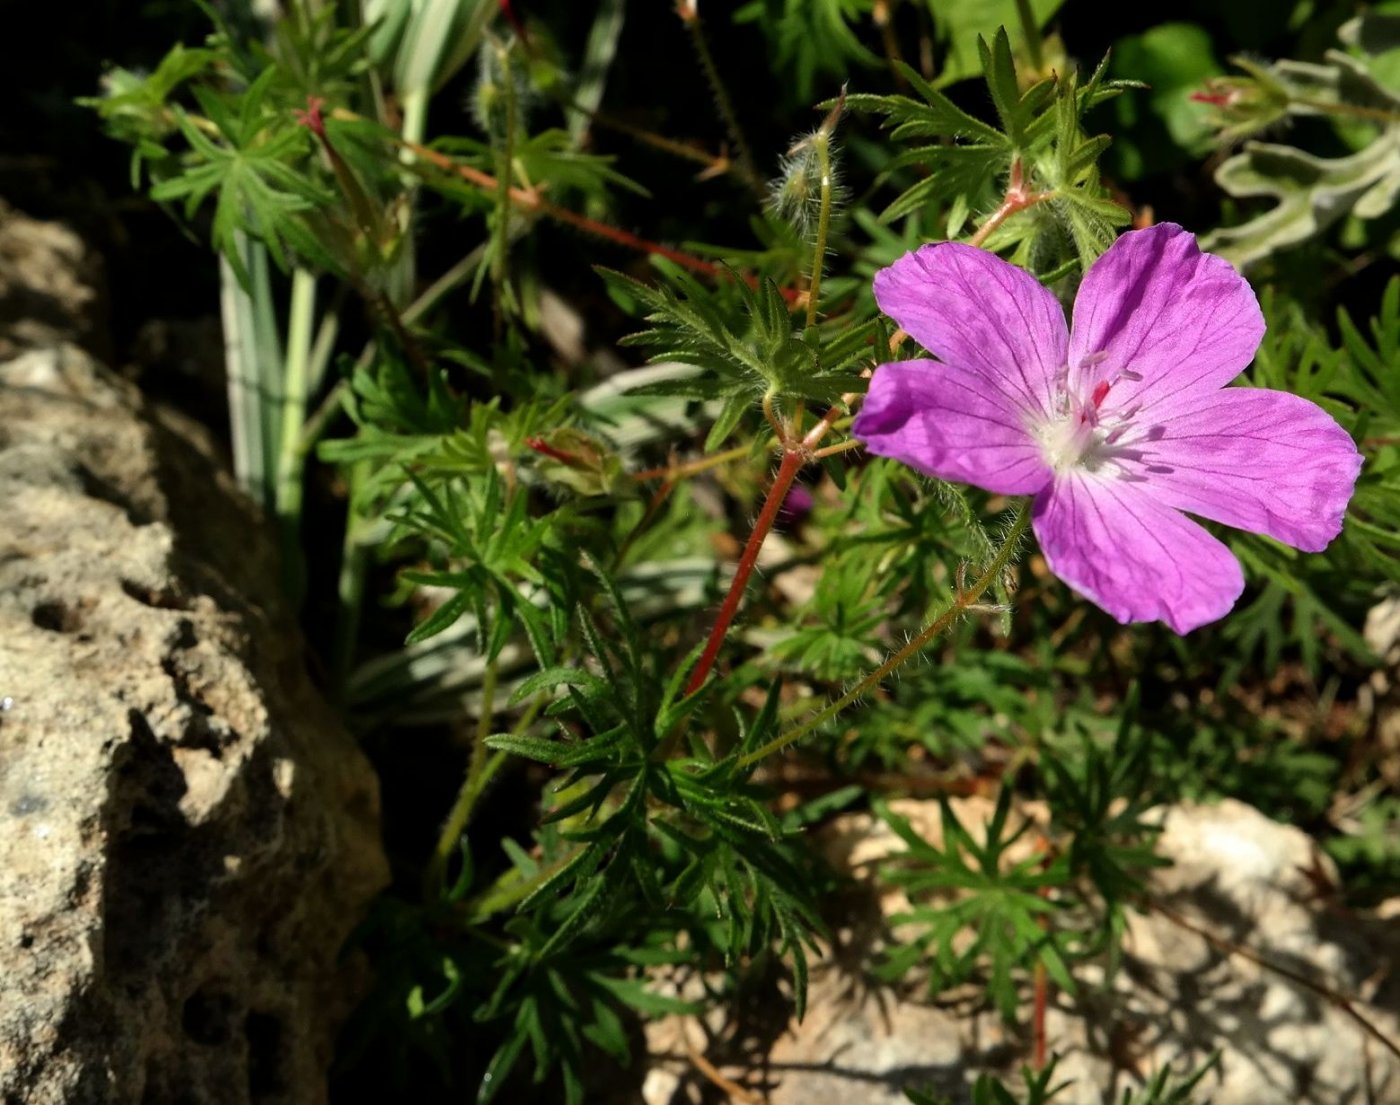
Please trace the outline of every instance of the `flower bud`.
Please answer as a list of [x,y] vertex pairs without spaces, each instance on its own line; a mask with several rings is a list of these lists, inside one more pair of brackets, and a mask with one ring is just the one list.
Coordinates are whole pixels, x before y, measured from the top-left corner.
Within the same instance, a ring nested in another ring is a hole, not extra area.
[[781,160],[779,176],[769,184],[769,204],[772,211],[795,227],[802,236],[808,238],[814,235],[824,201],[833,209],[845,201],[846,193],[839,176],[839,148],[834,141],[834,133],[844,107],[845,93],[844,87],[837,103],[818,128],[795,142]]
[[567,487],[579,494],[589,496],[625,494],[632,490],[632,481],[628,479],[620,459],[596,438],[581,430],[566,427],[551,431],[548,435],[527,438],[525,444],[538,455],[534,469],[549,482]]
[[478,78],[471,95],[470,105],[475,122],[494,140],[504,135],[510,114],[514,111],[517,121],[521,118],[522,110],[530,96],[531,88],[524,58],[519,50],[515,49],[516,38],[500,39],[488,34],[484,39],[478,54]]
[[1287,114],[1290,100],[1288,89],[1269,75],[1265,68],[1237,57],[1234,62],[1247,70],[1248,76],[1208,78],[1201,89],[1191,94],[1189,98],[1192,102],[1208,105],[1214,117],[1213,121],[1223,141],[1233,142],[1258,133],[1283,120]]

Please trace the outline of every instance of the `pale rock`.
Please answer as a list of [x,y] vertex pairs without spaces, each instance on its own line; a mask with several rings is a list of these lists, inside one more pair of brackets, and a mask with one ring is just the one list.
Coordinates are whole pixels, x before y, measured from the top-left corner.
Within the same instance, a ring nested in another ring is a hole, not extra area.
[[[10,358],[0,366],[0,978],[0,1100],[7,1105],[305,1105],[323,1101],[334,1032],[363,984],[364,966],[341,948],[387,873],[379,840],[377,783],[364,757],[305,675],[299,636],[279,604],[275,563],[261,523],[224,474],[197,430],[144,405],[136,393],[58,335],[80,336],[85,324],[55,308],[32,326],[14,321],[16,289],[4,262],[8,242],[49,240],[57,263],[83,256],[70,236],[18,228],[8,212],[0,216],[0,345]],[[35,295],[83,308],[80,273],[29,276]]]

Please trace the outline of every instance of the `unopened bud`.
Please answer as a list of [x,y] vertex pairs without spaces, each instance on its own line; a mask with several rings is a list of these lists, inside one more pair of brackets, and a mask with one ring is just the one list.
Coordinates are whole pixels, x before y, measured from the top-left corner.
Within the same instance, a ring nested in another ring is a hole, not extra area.
[[524,60],[520,51],[515,49],[515,38],[503,40],[487,35],[478,52],[478,77],[471,96],[471,109],[474,118],[483,131],[493,138],[502,136],[507,126],[507,120],[513,109],[518,122],[531,91]]
[[843,89],[840,99],[818,128],[795,142],[781,160],[779,176],[770,184],[769,203],[773,212],[790,223],[806,238],[815,231],[824,202],[833,210],[847,198],[839,177],[839,151],[833,136],[843,108],[845,94]]
[[1201,88],[1190,94],[1189,101],[1207,106],[1213,116],[1220,138],[1227,142],[1237,141],[1266,129],[1282,120],[1287,115],[1289,104],[1289,91],[1268,73],[1267,69],[1247,59],[1235,58],[1234,62],[1249,73],[1242,77],[1213,77],[1206,80]]
[[620,458],[595,437],[581,430],[570,428],[560,428],[545,435],[526,438],[525,444],[539,456],[534,467],[540,475],[551,482],[565,486],[582,495],[594,496],[624,493],[631,489],[632,481],[627,478]]

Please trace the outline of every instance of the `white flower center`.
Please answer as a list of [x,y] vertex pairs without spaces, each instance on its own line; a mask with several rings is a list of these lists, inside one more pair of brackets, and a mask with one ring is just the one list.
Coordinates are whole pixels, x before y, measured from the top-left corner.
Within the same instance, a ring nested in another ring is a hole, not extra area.
[[1059,475],[1073,468],[1082,466],[1091,470],[1097,468],[1102,459],[1101,447],[1107,435],[1098,427],[1092,411],[1081,410],[1072,412],[1041,425],[1037,434],[1045,461]]
[[1087,398],[1070,394],[1067,369],[1061,376],[1054,413],[1049,420],[1036,427],[1035,434],[1046,462],[1058,475],[1075,468],[1096,472],[1114,455],[1114,447],[1128,429],[1136,408],[1106,412],[1101,408],[1112,387],[1121,379],[1141,380],[1140,374],[1124,370],[1111,379],[1098,382]]

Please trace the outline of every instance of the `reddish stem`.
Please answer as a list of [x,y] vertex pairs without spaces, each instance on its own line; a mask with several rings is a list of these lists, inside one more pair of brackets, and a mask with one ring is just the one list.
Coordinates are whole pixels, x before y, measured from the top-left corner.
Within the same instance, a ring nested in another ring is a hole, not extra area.
[[687,685],[685,694],[692,694],[704,684],[716,660],[728,628],[737,612],[748,580],[755,566],[760,549],[776,518],[790,488],[805,459],[801,451],[786,451],[744,549],[728,592],[721,607],[703,653]]
[[538,453],[556,460],[572,467],[583,467],[584,463],[578,456],[552,446],[542,438],[537,436],[525,438],[525,443],[529,448]]
[[1032,1065],[1034,1070],[1039,1071],[1044,1068],[1046,1061],[1046,1015],[1048,1003],[1048,982],[1047,973],[1043,963],[1037,962],[1034,968],[1034,984],[1032,1026],[1033,1044]]
[[[730,271],[716,264],[601,222],[554,204],[544,199],[535,191],[513,187],[508,190],[510,200],[518,206],[575,227],[583,231],[638,251],[663,257],[684,268],[716,280],[728,279]],[[432,148],[401,139],[400,144],[415,155],[442,170],[454,173],[485,191],[494,192],[500,187],[497,178],[471,166],[461,164]],[[805,293],[791,288],[781,288],[781,293],[787,302],[795,305],[805,300]],[[751,287],[758,287],[758,280],[751,274],[741,274],[741,278]]]
[[528,49],[531,44],[524,26],[512,9],[511,0],[499,0],[499,9],[510,24],[516,35]]
[[[1049,985],[1047,971],[1043,960],[1037,960],[1033,970],[1032,1053],[1033,1070],[1041,1071],[1046,1063],[1047,1046],[1046,1020],[1049,992]],[[1042,836],[1037,845],[1045,854],[1042,870],[1050,864],[1054,848],[1050,840]],[[1041,886],[1038,891],[1040,897],[1047,900],[1051,897],[1049,887]],[[1039,927],[1048,934],[1049,922],[1043,915],[1039,920]]]

